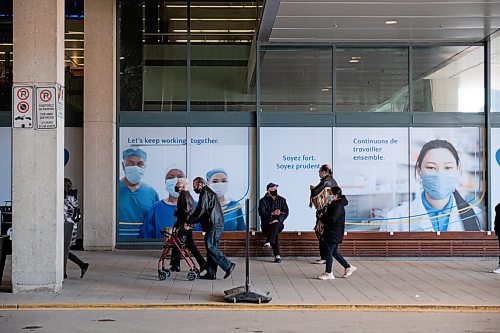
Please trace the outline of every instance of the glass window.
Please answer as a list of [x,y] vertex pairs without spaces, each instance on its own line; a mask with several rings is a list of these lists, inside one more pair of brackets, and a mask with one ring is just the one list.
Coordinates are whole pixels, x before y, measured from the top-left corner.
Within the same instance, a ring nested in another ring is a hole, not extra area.
[[412,52],[413,62],[413,94],[414,98],[413,111],[418,112],[484,112],[484,62],[483,47],[477,46],[440,46],[438,47],[414,47]]
[[336,103],[337,111],[344,112],[408,112],[408,53],[407,48],[337,48],[336,57]]
[[255,92],[252,85],[254,66],[248,59],[256,59],[251,53],[251,45],[257,24],[257,18],[259,7],[257,2],[243,1],[234,2],[222,1],[192,1],[190,13],[191,51],[191,111],[255,111]]
[[491,112],[500,112],[500,32],[497,32],[493,37],[491,41]]
[[261,103],[261,111],[313,112],[332,112],[332,48],[326,48],[295,48],[291,49],[275,48],[262,48],[261,53],[260,85]]
[[120,0],[120,75],[121,111],[184,111],[189,109],[195,111],[255,111],[255,92],[251,83],[253,79],[253,62],[249,61],[251,45],[257,24],[257,18],[262,6],[262,1],[252,2],[204,1],[148,1]]

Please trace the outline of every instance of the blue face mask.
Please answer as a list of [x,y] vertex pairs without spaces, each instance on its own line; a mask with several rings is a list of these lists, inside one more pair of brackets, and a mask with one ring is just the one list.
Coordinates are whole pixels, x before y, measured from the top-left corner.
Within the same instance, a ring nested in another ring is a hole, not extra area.
[[423,189],[432,199],[437,200],[448,198],[456,188],[458,183],[458,179],[457,175],[445,173],[436,173],[438,174],[424,175],[421,176]]
[[172,178],[174,179],[167,179],[165,182],[165,187],[170,196],[175,197],[179,197],[180,193],[176,192],[175,189],[177,182],[177,178]]
[[327,199],[328,203],[331,203],[333,200],[333,195],[327,195]]
[[127,166],[124,168],[125,176],[131,184],[138,184],[142,179],[144,175],[144,169],[138,166]]

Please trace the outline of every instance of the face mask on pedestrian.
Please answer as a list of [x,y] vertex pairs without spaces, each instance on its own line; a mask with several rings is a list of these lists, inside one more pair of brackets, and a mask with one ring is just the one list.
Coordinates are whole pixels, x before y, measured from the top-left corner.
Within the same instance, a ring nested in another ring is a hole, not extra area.
[[332,195],[327,195],[327,199],[328,203],[332,203],[330,202],[334,201],[334,196]]
[[271,196],[272,195],[274,197],[276,197],[278,195],[278,191],[276,190],[271,191],[269,192]]
[[456,188],[458,183],[458,176],[454,174],[442,173],[436,173],[438,174],[421,175],[423,189],[432,199],[437,200],[443,199],[449,197]]
[[165,182],[165,187],[170,196],[175,197],[179,197],[180,193],[178,193],[175,189],[177,182],[177,178],[172,178],[174,179],[166,179]]
[[201,193],[201,189],[197,187],[193,189],[196,194],[200,194]]
[[209,185],[212,190],[216,193],[218,197],[222,197],[227,191],[228,185],[227,181],[226,183],[212,183]]
[[142,179],[144,175],[144,168],[142,168],[138,166],[127,166],[125,167],[124,168],[125,176],[130,183],[133,184],[138,184]]

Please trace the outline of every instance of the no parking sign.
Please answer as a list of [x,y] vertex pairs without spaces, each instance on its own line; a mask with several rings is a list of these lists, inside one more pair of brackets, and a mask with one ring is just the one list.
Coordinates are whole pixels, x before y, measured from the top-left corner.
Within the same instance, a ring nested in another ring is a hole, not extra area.
[[12,128],[33,128],[33,86],[19,85],[21,86],[13,86],[13,92],[12,107],[13,111],[12,116]]
[[36,123],[37,129],[52,129],[57,128],[57,115],[56,96],[57,90],[55,86],[47,86],[43,87],[36,86],[36,113],[37,121]]

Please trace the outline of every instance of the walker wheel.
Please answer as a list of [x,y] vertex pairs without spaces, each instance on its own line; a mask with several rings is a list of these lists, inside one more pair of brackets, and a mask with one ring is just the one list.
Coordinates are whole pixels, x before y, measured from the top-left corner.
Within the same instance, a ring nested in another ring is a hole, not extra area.
[[171,273],[171,272],[168,268],[164,268],[162,269],[164,273],[165,273],[167,277],[170,277]]
[[188,271],[187,277],[189,281],[192,281],[196,279],[196,273],[192,271],[190,271],[189,273]]
[[161,281],[165,280],[167,277],[167,276],[166,272],[162,271],[161,270],[158,274],[158,279]]

